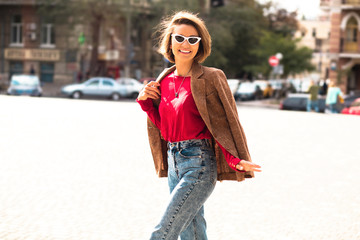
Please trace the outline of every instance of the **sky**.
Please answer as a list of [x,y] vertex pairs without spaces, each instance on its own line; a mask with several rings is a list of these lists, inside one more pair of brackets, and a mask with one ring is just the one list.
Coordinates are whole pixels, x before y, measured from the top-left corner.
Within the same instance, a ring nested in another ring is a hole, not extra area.
[[[273,2],[278,3],[279,7],[287,9],[289,11],[293,11],[299,8],[298,15],[300,17],[304,15],[307,20],[308,19],[317,17],[320,12],[320,0],[273,0]],[[259,0],[262,3],[270,1],[268,0]]]

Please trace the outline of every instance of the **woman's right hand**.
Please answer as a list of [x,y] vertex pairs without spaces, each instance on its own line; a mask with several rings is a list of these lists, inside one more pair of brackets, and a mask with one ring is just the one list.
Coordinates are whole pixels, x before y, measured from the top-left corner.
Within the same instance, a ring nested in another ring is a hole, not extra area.
[[153,81],[152,81],[147,84],[146,85],[139,94],[137,99],[140,100],[146,100],[147,98],[154,99],[159,99],[161,94],[159,89],[160,83]]

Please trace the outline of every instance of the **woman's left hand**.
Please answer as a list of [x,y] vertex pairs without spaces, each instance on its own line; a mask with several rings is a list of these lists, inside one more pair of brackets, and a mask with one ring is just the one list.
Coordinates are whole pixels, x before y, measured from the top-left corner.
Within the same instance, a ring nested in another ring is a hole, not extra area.
[[261,172],[261,166],[251,162],[245,160],[241,160],[236,166],[236,170],[237,169],[241,171],[250,171]]

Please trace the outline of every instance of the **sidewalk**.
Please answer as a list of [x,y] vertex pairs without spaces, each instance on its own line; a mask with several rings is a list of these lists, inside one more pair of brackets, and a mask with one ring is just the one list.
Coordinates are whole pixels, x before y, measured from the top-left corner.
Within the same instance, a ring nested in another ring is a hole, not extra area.
[[66,84],[52,83],[43,83],[42,90],[43,88],[43,96],[46,97],[60,97],[61,95],[61,88]]
[[280,100],[274,99],[263,99],[265,100],[249,101],[238,101],[235,103],[239,106],[257,107],[264,108],[280,109]]

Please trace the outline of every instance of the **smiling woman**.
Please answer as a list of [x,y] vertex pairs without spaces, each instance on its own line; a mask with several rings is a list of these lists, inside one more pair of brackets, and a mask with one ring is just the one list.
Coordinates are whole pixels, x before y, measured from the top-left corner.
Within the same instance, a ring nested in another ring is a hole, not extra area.
[[156,171],[160,177],[168,177],[168,182],[171,194],[171,198],[162,218],[152,233],[151,239],[177,239],[179,235],[183,239],[207,239],[203,205],[213,191],[217,180],[235,180],[240,181],[254,176],[253,171],[261,172],[260,166],[252,163],[248,149],[245,135],[239,121],[235,101],[224,74],[221,70],[200,65],[211,53],[211,38],[203,21],[195,15],[188,12],[179,12],[162,23],[162,34],[160,40],[160,53],[175,65],[163,71],[155,82],[148,83],[139,94],[137,101],[148,116],[148,130],[150,146],[153,155]]

